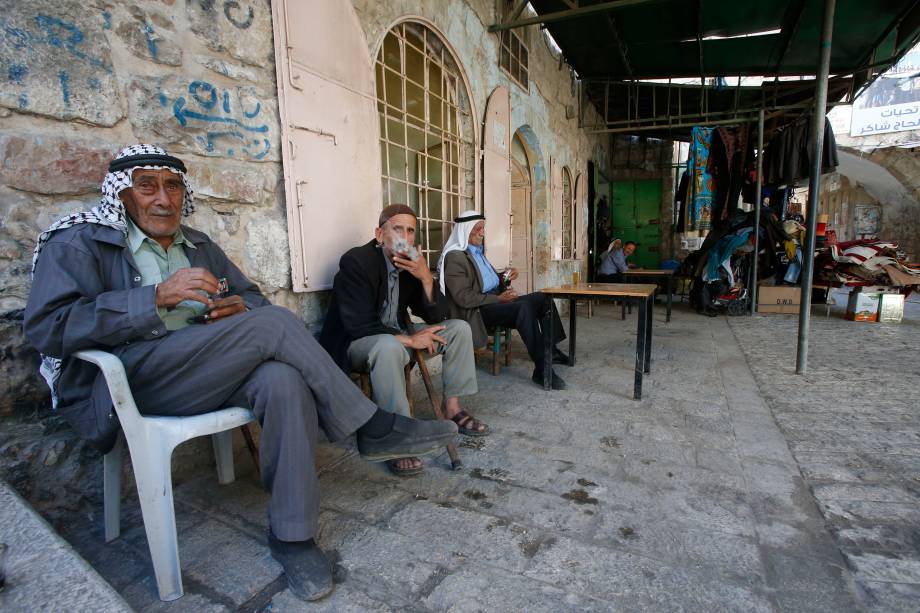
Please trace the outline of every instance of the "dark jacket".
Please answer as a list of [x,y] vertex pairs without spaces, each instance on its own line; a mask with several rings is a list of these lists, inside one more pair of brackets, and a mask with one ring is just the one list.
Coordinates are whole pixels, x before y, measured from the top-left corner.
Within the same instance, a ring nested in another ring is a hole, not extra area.
[[446,255],[444,264],[445,286],[450,307],[451,317],[469,322],[472,331],[474,347],[481,347],[486,345],[488,341],[488,335],[479,308],[484,305],[500,303],[498,295],[493,293],[482,293],[483,284],[479,268],[467,251],[451,251]]
[[[333,282],[333,292],[327,316],[319,339],[321,344],[346,373],[352,370],[347,354],[348,347],[352,341],[367,336],[386,334],[398,335],[403,334],[401,330],[384,326],[379,314],[387,294],[387,268],[383,253],[374,239],[368,243],[351,249],[343,255]],[[436,282],[434,286],[434,301],[429,303],[425,295],[421,282],[407,272],[399,272],[399,300],[397,316],[401,326],[407,329],[409,321],[407,309],[431,325],[448,319],[449,307]]]
[[[58,411],[73,427],[80,436],[91,441],[104,452],[111,448],[118,426],[106,384],[95,365],[70,357],[76,351],[95,348],[104,350],[131,342],[156,342],[168,333],[157,312],[155,302],[155,285],[141,286],[141,277],[122,233],[109,227],[86,223],[55,232],[43,249],[37,264],[24,319],[24,332],[29,341],[43,354],[62,359],[62,371],[56,392],[59,400]],[[182,226],[183,234],[197,249],[185,249],[191,266],[205,268],[218,277],[226,277],[234,294],[242,295],[248,307],[253,308],[270,304],[256,285],[249,280],[204,233]],[[169,334],[182,334],[180,330]]]

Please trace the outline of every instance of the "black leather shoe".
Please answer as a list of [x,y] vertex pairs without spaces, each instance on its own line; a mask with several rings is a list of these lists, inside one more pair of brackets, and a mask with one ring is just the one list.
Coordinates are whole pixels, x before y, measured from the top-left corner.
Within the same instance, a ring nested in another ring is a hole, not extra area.
[[418,457],[428,455],[436,452],[455,439],[458,431],[455,423],[445,420],[417,420],[400,415],[395,415],[393,427],[390,433],[377,439],[357,433],[357,447],[362,458],[369,461],[383,461],[407,457]]
[[289,542],[278,540],[270,530],[268,540],[271,553],[274,558],[282,567],[287,577],[288,585],[292,593],[299,598],[306,601],[315,601],[323,598],[332,592],[334,588],[333,578],[331,565],[324,553],[313,541]]
[[[552,374],[551,390],[562,390],[566,389],[566,385],[563,379],[554,372]],[[540,386],[542,389],[544,386],[543,368],[539,367],[534,370],[532,377],[533,382]]]
[[568,365],[569,361],[569,357],[563,352],[559,348],[554,348],[552,360],[553,364]]

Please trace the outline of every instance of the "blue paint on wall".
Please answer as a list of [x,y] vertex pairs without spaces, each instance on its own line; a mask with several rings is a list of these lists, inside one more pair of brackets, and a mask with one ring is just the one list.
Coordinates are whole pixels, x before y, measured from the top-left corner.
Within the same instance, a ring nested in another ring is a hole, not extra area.
[[94,91],[100,91],[102,87],[101,83],[98,79],[94,77],[90,77],[87,81],[87,86]]
[[8,71],[8,79],[15,83],[21,83],[28,71],[27,67],[20,64],[10,64]]
[[143,27],[144,34],[146,39],[148,50],[152,58],[156,60],[158,53],[157,48],[156,41],[153,36],[154,31],[151,25],[145,24]]
[[103,23],[103,29],[110,30],[112,26],[112,18],[111,14],[107,11],[102,11]]
[[19,95],[18,104],[19,109],[24,109],[28,108],[28,99],[27,94],[23,93]]
[[[194,138],[208,154],[223,154],[233,158],[239,153],[253,159],[259,160],[265,157],[271,149],[271,141],[265,136],[269,131],[269,126],[265,123],[249,121],[257,118],[261,113],[262,108],[260,100],[247,101],[255,106],[250,110],[246,110],[241,100],[234,101],[232,90],[220,90],[206,81],[191,81],[187,89],[188,96],[178,96],[174,101],[172,107],[174,116],[180,126],[192,128],[202,126],[206,133]],[[168,104],[167,93],[161,91],[158,95],[161,106]]]
[[66,71],[61,70],[58,74],[59,79],[61,87],[62,98],[66,106],[70,106],[70,97],[69,76]]

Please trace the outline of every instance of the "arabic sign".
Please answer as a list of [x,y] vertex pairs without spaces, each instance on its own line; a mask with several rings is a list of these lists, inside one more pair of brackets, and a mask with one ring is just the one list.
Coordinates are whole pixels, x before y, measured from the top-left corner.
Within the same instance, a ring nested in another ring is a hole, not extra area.
[[893,132],[920,129],[920,102],[916,102],[873,108],[861,109],[853,108],[853,112],[850,130],[850,136],[863,136]]
[[908,53],[893,67],[868,87],[859,97],[853,106],[850,132],[851,136],[863,136],[920,129],[920,77],[920,48],[914,48]]

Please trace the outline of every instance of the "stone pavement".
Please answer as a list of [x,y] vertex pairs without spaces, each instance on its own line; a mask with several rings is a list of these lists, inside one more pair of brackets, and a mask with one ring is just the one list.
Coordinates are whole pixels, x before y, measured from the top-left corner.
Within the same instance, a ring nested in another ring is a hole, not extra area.
[[[462,440],[463,472],[448,473],[446,453],[430,461],[422,477],[399,479],[341,447],[324,447],[319,543],[334,557],[338,588],[315,610],[740,611],[815,611],[906,610],[913,587],[880,583],[911,575],[916,561],[894,559],[885,567],[880,549],[857,556],[836,535],[865,548],[870,540],[892,551],[918,541],[896,528],[916,517],[916,483],[816,489],[825,511],[830,504],[842,518],[827,524],[811,492],[816,479],[841,479],[855,472],[837,473],[820,445],[855,445],[842,429],[871,422],[869,409],[890,415],[878,431],[892,430],[890,439],[877,435],[858,457],[867,480],[888,470],[867,460],[882,459],[909,472],[910,427],[917,414],[904,387],[864,394],[858,379],[846,384],[864,410],[828,430],[811,415],[795,411],[787,395],[763,389],[787,363],[786,318],[704,318],[680,306],[666,326],[662,307],[657,308],[652,370],[642,402],[631,400],[635,313],[623,323],[608,305],[591,319],[579,318],[578,366],[559,369],[570,389],[547,394],[530,383],[531,368],[518,341],[515,362],[497,378],[480,369],[480,391],[466,406],[493,427],[491,437]],[[101,508],[61,525],[64,534],[134,608],[141,610],[307,610],[288,590],[265,546],[265,494],[249,474],[228,486],[218,486],[212,472],[176,486],[180,548],[186,596],[173,604],[158,602],[135,496],[124,501],[122,538],[105,546],[101,532]],[[843,368],[818,377],[818,348],[812,377],[829,393],[815,411],[844,404]],[[804,478],[767,403],[778,403],[782,426],[794,434],[818,433],[810,443],[791,435],[794,452],[812,454]],[[771,372],[756,367],[761,387],[752,375],[747,361],[756,350],[783,362]],[[858,521],[868,510],[894,520],[873,531]],[[905,379],[916,376],[916,361],[900,373]],[[417,388],[417,405],[427,405],[423,389]],[[895,373],[882,377],[888,387],[897,384]],[[891,500],[874,507],[858,500]],[[858,372],[874,377],[874,369],[863,365]],[[249,461],[242,456],[237,463],[242,473]],[[854,325],[836,321],[841,331]],[[816,321],[818,331],[832,323]]]
[[5,565],[0,560],[0,575],[6,580],[0,586],[0,610],[10,613],[18,612],[27,613],[38,611],[87,611],[111,613],[131,611],[129,606],[109,584],[96,572],[8,485],[0,480],[0,542],[8,548]]
[[830,318],[813,317],[807,376],[794,376],[797,318],[788,316],[762,316],[750,321],[732,319],[731,326],[760,388],[799,466],[807,486],[835,538],[868,608],[879,611],[920,611],[920,407],[917,402],[920,379],[920,303],[915,296],[908,301],[905,320],[899,324],[867,324],[844,321],[842,309],[834,309]]

